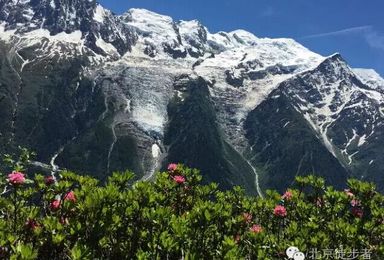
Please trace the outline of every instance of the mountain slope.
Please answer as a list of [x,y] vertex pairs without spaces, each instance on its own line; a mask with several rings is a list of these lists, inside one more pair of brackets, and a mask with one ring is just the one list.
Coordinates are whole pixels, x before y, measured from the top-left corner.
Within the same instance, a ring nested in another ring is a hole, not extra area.
[[384,190],[380,148],[383,141],[383,91],[381,78],[370,71],[351,69],[339,54],[324,57],[312,52],[293,40],[261,38],[242,30],[212,33],[198,21],[180,21],[142,9],[132,9],[121,15],[116,15],[92,1],[35,0],[23,1],[0,0],[0,117],[3,122],[0,127],[1,152],[12,152],[19,145],[26,146],[37,152],[39,162],[49,165],[53,172],[62,167],[90,174],[103,179],[114,171],[129,169],[135,171],[138,179],[150,180],[158,170],[169,162],[176,161],[200,168],[208,181],[217,181],[223,189],[240,184],[250,193],[262,195],[262,190],[269,188],[285,189],[295,175],[314,173],[325,177],[328,182],[337,186],[343,183],[348,175],[375,181]]

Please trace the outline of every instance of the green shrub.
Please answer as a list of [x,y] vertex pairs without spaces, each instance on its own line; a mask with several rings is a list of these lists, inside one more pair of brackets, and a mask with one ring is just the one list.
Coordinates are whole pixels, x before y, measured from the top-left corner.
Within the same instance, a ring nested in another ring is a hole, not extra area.
[[294,186],[282,195],[274,191],[267,191],[265,198],[246,196],[241,188],[237,187],[229,191],[220,191],[217,184],[201,185],[201,177],[198,171],[181,165],[171,165],[168,172],[159,173],[154,182],[133,182],[133,174],[129,172],[115,173],[103,185],[93,178],[63,171],[56,181],[50,176],[35,175],[31,180],[19,171],[23,170],[22,164],[13,162],[9,157],[8,162],[14,164],[15,172],[0,176],[0,232],[0,258],[23,259],[278,259],[284,259],[286,249],[290,246],[297,246],[303,253],[312,250],[336,249],[368,251],[372,259],[384,259],[384,197],[376,191],[373,184],[352,180],[348,182],[348,190],[338,191],[324,185],[324,180],[314,176],[298,177]]

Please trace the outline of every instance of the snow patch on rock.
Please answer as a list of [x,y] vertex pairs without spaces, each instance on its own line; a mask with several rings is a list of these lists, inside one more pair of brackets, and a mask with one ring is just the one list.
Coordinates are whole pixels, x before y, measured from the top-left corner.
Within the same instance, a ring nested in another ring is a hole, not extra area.
[[9,42],[15,34],[15,31],[17,30],[6,30],[5,27],[5,23],[3,22],[1,23],[0,24],[0,40],[7,42]]
[[152,147],[152,154],[153,158],[157,158],[159,157],[161,153],[161,149],[160,148],[157,144],[153,144]]
[[97,4],[94,15],[93,19],[96,21],[100,23],[104,23],[104,18],[106,15],[106,11],[101,5]]
[[120,56],[118,52],[115,47],[111,44],[106,42],[101,38],[97,38],[96,43],[97,46],[102,49],[105,53],[110,55],[113,56]]

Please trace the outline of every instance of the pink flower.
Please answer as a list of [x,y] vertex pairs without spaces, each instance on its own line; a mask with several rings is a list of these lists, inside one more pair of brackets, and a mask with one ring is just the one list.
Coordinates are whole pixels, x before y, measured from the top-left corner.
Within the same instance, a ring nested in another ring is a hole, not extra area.
[[25,182],[25,178],[24,174],[19,172],[13,171],[12,173],[8,175],[8,182],[11,184],[17,186],[15,185],[20,185],[24,183]]
[[49,186],[55,183],[55,178],[54,180],[53,176],[49,175],[48,177],[47,175],[44,179],[45,184],[48,186]]
[[167,169],[168,169],[169,172],[173,172],[176,171],[177,167],[177,164],[173,163],[169,164]]
[[358,207],[353,207],[351,211],[352,215],[356,217],[357,218],[362,218],[364,213],[362,209]]
[[65,201],[69,201],[75,203],[76,201],[76,197],[74,192],[72,191],[68,192],[68,193],[64,195],[64,199]]
[[361,205],[360,201],[356,199],[352,199],[350,203],[352,207],[356,207]]
[[348,197],[354,197],[354,194],[349,190],[351,189],[345,189],[344,191]]
[[59,209],[61,205],[61,201],[57,199],[55,200],[53,200],[50,205],[51,210],[55,210]]
[[243,213],[243,218],[244,222],[248,223],[249,224],[252,220],[252,215],[249,213]]
[[32,219],[28,219],[25,224],[26,227],[31,230],[34,230],[40,226],[36,221]]
[[250,229],[251,232],[254,233],[260,233],[264,230],[263,229],[260,225],[253,225]]
[[183,184],[185,181],[185,177],[178,175],[173,177],[172,177],[175,182],[179,184]]
[[285,217],[287,216],[287,212],[285,207],[280,205],[277,205],[274,209],[274,215],[280,217]]
[[287,201],[291,200],[291,199],[293,195],[291,191],[287,191],[283,194],[282,198],[283,200],[287,200]]

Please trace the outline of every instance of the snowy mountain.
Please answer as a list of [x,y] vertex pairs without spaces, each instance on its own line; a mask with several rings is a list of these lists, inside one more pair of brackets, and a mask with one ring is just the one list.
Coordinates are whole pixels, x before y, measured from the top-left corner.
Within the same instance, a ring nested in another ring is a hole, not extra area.
[[371,69],[368,69],[356,68],[352,70],[354,71],[354,73],[358,76],[361,81],[372,88],[372,89],[379,90],[384,90],[384,80],[375,70]]
[[295,175],[313,173],[323,176],[334,185],[341,185],[347,177],[353,176],[377,182],[380,189],[384,189],[382,156],[384,105],[384,80],[371,70],[351,69],[339,54],[324,58],[291,39],[259,38],[243,30],[212,33],[198,21],[175,21],[170,17],[139,9],[132,9],[121,15],[116,15],[93,1],[34,0],[22,1],[0,0],[0,117],[4,122],[0,127],[0,142],[2,151],[13,151],[19,144],[37,151],[39,163],[50,165],[53,170],[64,168],[92,174],[102,179],[114,171],[129,169],[135,171],[140,179],[149,179],[169,162],[181,162],[201,169],[207,181],[216,181],[224,188],[241,184],[248,192],[261,194],[267,188],[283,189],[292,182]]

